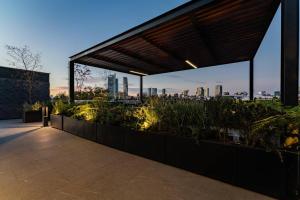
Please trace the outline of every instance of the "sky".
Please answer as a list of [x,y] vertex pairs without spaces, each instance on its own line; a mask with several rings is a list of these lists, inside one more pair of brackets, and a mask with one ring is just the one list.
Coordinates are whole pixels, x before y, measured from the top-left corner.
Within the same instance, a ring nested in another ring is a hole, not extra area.
[[[0,66],[8,66],[8,57],[6,53],[5,45],[23,46],[28,45],[33,52],[41,53],[43,67],[40,71],[50,73],[50,85],[52,94],[62,91],[66,91],[68,86],[68,65],[69,57],[87,48],[127,30],[188,1],[186,0],[153,0],[149,1],[133,0],[0,0]],[[168,93],[180,92],[185,89],[189,89],[191,94],[195,93],[196,87],[209,87],[212,94],[216,84],[223,84],[223,91],[235,92],[240,91],[248,91],[249,85],[249,62],[231,64],[206,68],[189,70],[158,75],[144,77],[144,88],[155,87],[159,89],[166,88]],[[255,58],[254,81],[255,93],[263,90],[272,93],[280,88],[280,9],[279,9]],[[114,72],[92,68],[92,73],[85,85],[105,87],[106,82],[103,76]],[[131,75],[116,73],[119,80],[119,88],[122,87],[122,77],[127,75],[129,84],[129,93],[134,94],[138,93],[139,78]]]

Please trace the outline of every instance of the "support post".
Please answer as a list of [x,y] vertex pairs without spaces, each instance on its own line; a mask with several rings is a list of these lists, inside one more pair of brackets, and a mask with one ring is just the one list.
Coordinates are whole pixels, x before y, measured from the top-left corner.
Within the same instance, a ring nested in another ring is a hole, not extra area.
[[281,100],[284,105],[289,106],[294,106],[298,105],[298,98],[299,76],[299,30],[299,0],[283,0],[281,7]]
[[74,98],[75,100],[74,95],[74,63],[75,62],[71,61],[69,63],[69,103],[74,103]]
[[140,76],[140,93],[139,91],[140,99],[140,100],[143,104],[143,76]]
[[254,98],[254,60],[252,57],[249,62],[249,99],[252,101]]

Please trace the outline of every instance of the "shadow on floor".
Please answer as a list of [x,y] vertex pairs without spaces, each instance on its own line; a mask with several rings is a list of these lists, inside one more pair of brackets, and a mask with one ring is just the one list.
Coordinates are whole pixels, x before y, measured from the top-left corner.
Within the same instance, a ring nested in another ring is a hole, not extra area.
[[31,130],[18,133],[15,134],[2,137],[0,137],[0,145],[11,141],[18,138],[26,135],[27,134],[35,131],[42,128],[43,127],[38,127],[40,128],[36,128]]

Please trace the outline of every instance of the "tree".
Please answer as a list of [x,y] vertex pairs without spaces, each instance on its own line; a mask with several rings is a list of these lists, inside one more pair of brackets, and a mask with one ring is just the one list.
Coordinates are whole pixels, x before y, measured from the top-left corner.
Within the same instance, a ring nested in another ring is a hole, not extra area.
[[77,64],[76,64],[74,69],[75,75],[76,88],[80,93],[82,90],[84,85],[84,81],[86,81],[90,75],[91,74],[91,70],[85,65],[84,66]]
[[17,68],[23,69],[25,73],[22,73],[23,78],[26,82],[26,87],[28,98],[27,100],[29,104],[33,104],[32,100],[33,88],[36,84],[35,75],[37,70],[42,68],[40,57],[41,57],[39,53],[33,53],[28,46],[19,47],[8,45],[6,45],[7,54],[8,54],[10,58],[8,61],[10,66]]

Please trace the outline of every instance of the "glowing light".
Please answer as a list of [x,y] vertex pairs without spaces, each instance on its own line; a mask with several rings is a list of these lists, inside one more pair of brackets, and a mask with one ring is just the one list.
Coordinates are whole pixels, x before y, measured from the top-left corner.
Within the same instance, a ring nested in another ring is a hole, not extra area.
[[193,63],[188,60],[186,60],[184,61],[192,67],[196,69],[197,69],[197,66],[193,64]]
[[149,75],[141,72],[133,71],[129,71],[132,73],[140,75],[145,75],[143,76]]

